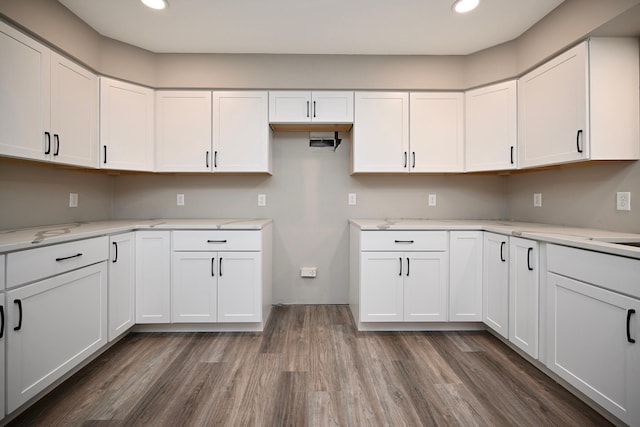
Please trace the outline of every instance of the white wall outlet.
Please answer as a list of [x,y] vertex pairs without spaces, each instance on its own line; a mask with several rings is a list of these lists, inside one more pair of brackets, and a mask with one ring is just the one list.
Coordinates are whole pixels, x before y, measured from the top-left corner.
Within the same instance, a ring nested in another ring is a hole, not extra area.
[[69,207],[78,207],[78,193],[70,193],[69,196]]
[[533,203],[534,207],[541,207],[542,205],[542,194],[540,193],[534,193],[533,198]]
[[348,205],[352,205],[352,206],[357,204],[357,194],[355,193],[349,193],[348,196]]
[[258,202],[257,200],[258,206],[262,207],[266,206],[266,194],[258,194]]
[[631,203],[630,199],[631,197],[631,193],[629,192],[617,192],[616,202],[617,210],[620,211],[630,211],[631,209]]
[[304,278],[316,278],[317,276],[317,268],[315,267],[302,267],[300,271],[300,276]]
[[437,195],[435,194],[429,194],[428,197],[428,206],[436,206],[437,204]]
[[176,196],[176,200],[177,206],[184,206],[185,204],[185,198],[184,194],[180,193],[179,192]]

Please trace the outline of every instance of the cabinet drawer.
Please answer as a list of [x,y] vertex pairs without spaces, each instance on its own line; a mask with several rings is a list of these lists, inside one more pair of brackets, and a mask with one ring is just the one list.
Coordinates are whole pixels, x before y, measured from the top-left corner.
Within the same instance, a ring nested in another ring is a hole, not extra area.
[[7,288],[16,286],[76,269],[108,259],[108,236],[101,237],[65,243],[11,253],[7,254],[7,278],[6,282]]
[[260,231],[252,230],[192,230],[188,231],[173,231],[173,251],[257,251],[261,250],[261,235]]
[[361,235],[361,251],[392,251],[396,250],[403,251],[446,251],[448,247],[448,231],[363,231]]

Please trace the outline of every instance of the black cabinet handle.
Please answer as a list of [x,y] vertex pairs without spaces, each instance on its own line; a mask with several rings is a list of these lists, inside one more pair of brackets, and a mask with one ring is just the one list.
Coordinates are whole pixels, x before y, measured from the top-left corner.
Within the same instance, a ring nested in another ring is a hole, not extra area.
[[118,247],[117,242],[112,242],[112,243],[114,247],[115,255],[113,260],[112,263],[116,263],[118,258]]
[[227,243],[227,240],[225,239],[223,240],[207,240],[207,243],[218,243],[222,244],[223,243]]
[[410,259],[411,258],[407,257],[407,271],[406,276],[408,277],[410,274]]
[[55,147],[53,155],[56,156],[58,156],[59,155],[60,143],[59,135],[58,134],[54,134],[54,141]]
[[206,154],[206,167],[208,170],[209,166],[209,159],[210,153],[207,149]]
[[402,257],[399,257],[399,267],[400,265],[399,272],[399,276],[402,276]]
[[577,151],[578,153],[582,153],[583,151],[583,149],[581,143],[581,136],[583,133],[583,129],[582,131],[581,129],[577,131],[576,141]]
[[215,275],[215,257],[212,257],[211,260],[211,276],[214,277]]
[[396,243],[413,244],[414,242],[414,240],[394,240],[395,244]]
[[221,256],[219,259],[219,275],[221,278],[223,274],[222,267],[222,263],[223,259]]
[[5,320],[4,311],[4,307],[2,306],[0,306],[0,338],[3,338],[4,334]]
[[415,152],[416,151],[412,152],[412,168],[414,168],[415,170],[416,162],[416,156]]
[[44,133],[46,138],[46,146],[44,154],[50,154],[51,152],[51,136],[49,132],[45,131]]
[[18,305],[19,315],[18,325],[15,328],[14,326],[14,331],[17,331],[21,329],[22,325],[22,319],[23,315],[22,308],[22,303],[20,299],[15,299],[13,303]]
[[504,257],[504,248],[506,244],[506,242],[504,241],[501,242],[500,251],[500,260],[503,262],[507,261],[506,260]]
[[514,146],[511,146],[510,149],[510,162],[513,166],[514,162]]
[[309,112],[310,104],[308,100],[306,103],[306,117],[309,118],[310,114]]
[[636,341],[637,340],[631,338],[630,329],[630,320],[632,315],[636,313],[636,309],[629,309],[627,312],[626,332],[627,336],[627,341],[630,343],[635,343]]
[[216,151],[218,150],[214,151],[214,168],[217,168],[217,159],[218,151]]
[[58,262],[66,260],[75,258],[80,257],[84,254],[81,253],[77,253],[77,254],[65,257],[56,258],[55,260]]
[[404,166],[402,167],[406,168],[408,163],[407,164],[408,160],[408,154],[405,150],[404,155]]
[[527,255],[527,266],[529,271],[533,271],[533,267],[531,265],[531,253],[533,252],[533,248],[528,248]]
[[106,164],[107,162],[107,147],[105,144],[103,147],[104,156],[103,154],[103,164]]
[[316,101],[313,101],[313,116],[315,119],[316,115]]

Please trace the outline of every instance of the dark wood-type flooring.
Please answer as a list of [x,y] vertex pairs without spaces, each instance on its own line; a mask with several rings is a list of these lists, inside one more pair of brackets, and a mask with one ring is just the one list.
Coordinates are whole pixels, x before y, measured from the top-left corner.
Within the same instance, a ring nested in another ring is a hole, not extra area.
[[265,333],[132,333],[14,420],[13,425],[68,426],[112,426],[129,425],[162,426],[430,426],[608,426],[607,421],[487,332],[441,333],[412,332],[394,333],[356,332],[347,305],[275,307]]

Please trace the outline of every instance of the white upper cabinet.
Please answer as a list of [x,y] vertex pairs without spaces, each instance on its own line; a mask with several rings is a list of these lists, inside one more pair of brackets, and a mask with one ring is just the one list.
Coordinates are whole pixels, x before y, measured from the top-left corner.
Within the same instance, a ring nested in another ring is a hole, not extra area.
[[100,77],[100,126],[101,156],[100,167],[108,169],[151,171],[154,169],[154,91],[144,87],[104,77]]
[[213,93],[213,171],[221,172],[272,173],[271,146],[272,134],[268,124],[268,91],[221,91]]
[[155,95],[156,103],[155,113],[156,117],[156,171],[187,172],[185,171],[202,172],[210,171],[213,164],[212,141],[212,110],[211,91],[157,91]]
[[274,123],[352,123],[354,115],[353,108],[353,92],[345,91],[269,91],[269,122]]
[[410,94],[410,138],[408,158],[408,170],[412,172],[462,172],[464,168],[464,94],[460,92],[421,92]]
[[517,85],[516,80],[492,85],[465,92],[466,124],[465,147],[465,171],[481,171],[508,170],[517,168]]
[[0,68],[0,116],[7,118],[0,125],[0,154],[10,156],[38,160],[45,160],[79,166],[97,168],[98,106],[98,95],[97,78],[93,73],[64,58],[0,21],[0,48],[3,58]]
[[630,160],[640,158],[639,127],[639,51],[637,39],[621,38],[594,38],[580,44],[539,67],[522,77],[518,84],[519,142],[519,167],[531,167],[587,160]]
[[355,117],[353,130],[352,155],[352,173],[365,173],[372,172],[395,173],[408,171],[409,160],[408,156],[409,146],[409,94],[405,92],[355,92]]

